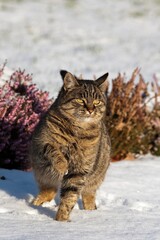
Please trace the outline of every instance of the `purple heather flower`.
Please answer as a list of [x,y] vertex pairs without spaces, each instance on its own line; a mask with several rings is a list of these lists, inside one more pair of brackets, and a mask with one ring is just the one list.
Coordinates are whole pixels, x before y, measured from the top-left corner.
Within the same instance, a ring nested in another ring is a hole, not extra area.
[[[31,136],[32,133],[42,114],[46,112],[52,103],[52,99],[49,99],[49,94],[38,89],[35,84],[32,83],[32,77],[24,71],[19,70],[12,73],[9,79],[4,82],[0,87],[0,167],[9,168],[9,169],[14,168],[26,170],[31,168],[30,163],[28,159],[28,147]],[[3,76],[5,69],[5,64],[0,70],[0,83]]]

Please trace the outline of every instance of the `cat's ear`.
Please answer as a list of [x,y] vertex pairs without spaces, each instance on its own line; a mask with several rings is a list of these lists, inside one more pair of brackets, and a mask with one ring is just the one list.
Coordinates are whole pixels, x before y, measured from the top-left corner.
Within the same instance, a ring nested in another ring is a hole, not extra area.
[[105,92],[107,90],[108,86],[109,85],[107,80],[109,73],[107,73],[105,74],[97,79],[98,80],[95,80],[96,85],[99,87],[102,92]]
[[67,90],[71,89],[76,86],[78,86],[78,83],[76,79],[71,73],[66,71],[67,70],[61,70],[60,73],[63,80],[63,84],[64,82],[63,86],[65,90]]
[[67,73],[67,71],[65,70],[60,70],[60,74],[62,78],[63,82],[64,80],[64,78]]

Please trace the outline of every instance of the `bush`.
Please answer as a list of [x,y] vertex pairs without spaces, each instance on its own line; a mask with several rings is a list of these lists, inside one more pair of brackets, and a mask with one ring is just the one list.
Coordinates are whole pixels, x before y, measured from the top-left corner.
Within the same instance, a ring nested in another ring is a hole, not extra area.
[[[32,84],[32,76],[25,73],[25,71],[18,70],[12,73],[9,80],[4,82],[4,83],[0,88],[0,167],[11,169],[19,169],[28,170],[31,166],[27,154],[28,146],[31,135],[34,129],[40,118],[47,110],[53,101],[48,97],[48,93],[41,91],[37,88],[35,84]],[[4,73],[5,64],[0,70],[0,83]]]
[[[119,74],[117,78],[112,81],[112,87],[111,92],[107,93],[108,106],[107,107],[107,117],[106,124],[111,138],[112,154],[112,159],[117,160],[134,157],[136,153],[137,154],[145,154],[150,152],[156,155],[160,155],[160,102],[158,98],[160,95],[160,86],[158,85],[158,81],[155,76],[152,85],[152,90],[149,95],[149,87],[147,83],[145,83],[137,68],[133,73],[129,81],[125,81],[125,75]],[[135,81],[138,77],[138,82],[136,85]]]
[[[155,76],[151,85],[152,89],[149,91],[149,85],[145,83],[137,68],[127,82],[124,75],[119,74],[117,78],[112,81],[112,87],[110,92],[107,92],[107,115],[106,124],[111,138],[112,150],[112,160],[120,160],[126,158],[135,157],[136,154],[142,154],[151,153],[156,155],[160,155],[160,86],[158,85],[158,81]],[[32,81],[32,76],[25,73],[25,71],[18,70],[12,73],[9,79],[0,86],[0,167],[11,169],[16,169],[29,170],[31,167],[28,157],[28,147],[31,136],[32,133],[41,116],[45,113],[53,101],[49,96],[47,92],[40,91]],[[5,63],[4,65],[0,70],[0,84],[1,84],[4,74]]]

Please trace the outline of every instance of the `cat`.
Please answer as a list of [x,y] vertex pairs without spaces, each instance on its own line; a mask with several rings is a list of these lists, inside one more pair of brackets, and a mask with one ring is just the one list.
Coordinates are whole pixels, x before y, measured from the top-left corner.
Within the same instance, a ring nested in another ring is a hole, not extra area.
[[46,114],[42,117],[33,134],[31,142],[30,154],[34,175],[39,187],[39,194],[33,201],[34,205],[38,206],[47,201],[51,200],[55,197],[59,187],[61,191],[61,201],[55,219],[58,221],[69,221],[70,214],[80,195],[81,195],[84,209],[88,210],[92,210],[96,209],[95,197],[97,189],[101,185],[110,162],[110,142],[105,125],[106,103],[106,91],[108,84],[107,78],[108,72],[96,80],[83,80],[78,78],[65,70],[60,70],[63,81],[63,85],[56,99]]

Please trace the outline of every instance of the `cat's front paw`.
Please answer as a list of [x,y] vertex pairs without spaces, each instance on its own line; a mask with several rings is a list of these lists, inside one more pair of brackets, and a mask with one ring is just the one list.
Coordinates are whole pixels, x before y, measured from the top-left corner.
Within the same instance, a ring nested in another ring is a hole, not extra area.
[[58,210],[58,211],[55,218],[56,221],[64,221],[69,222],[70,220],[69,219],[69,215],[68,214]]
[[57,214],[55,220],[57,221],[66,222],[70,222],[69,217],[65,215],[63,215]]

